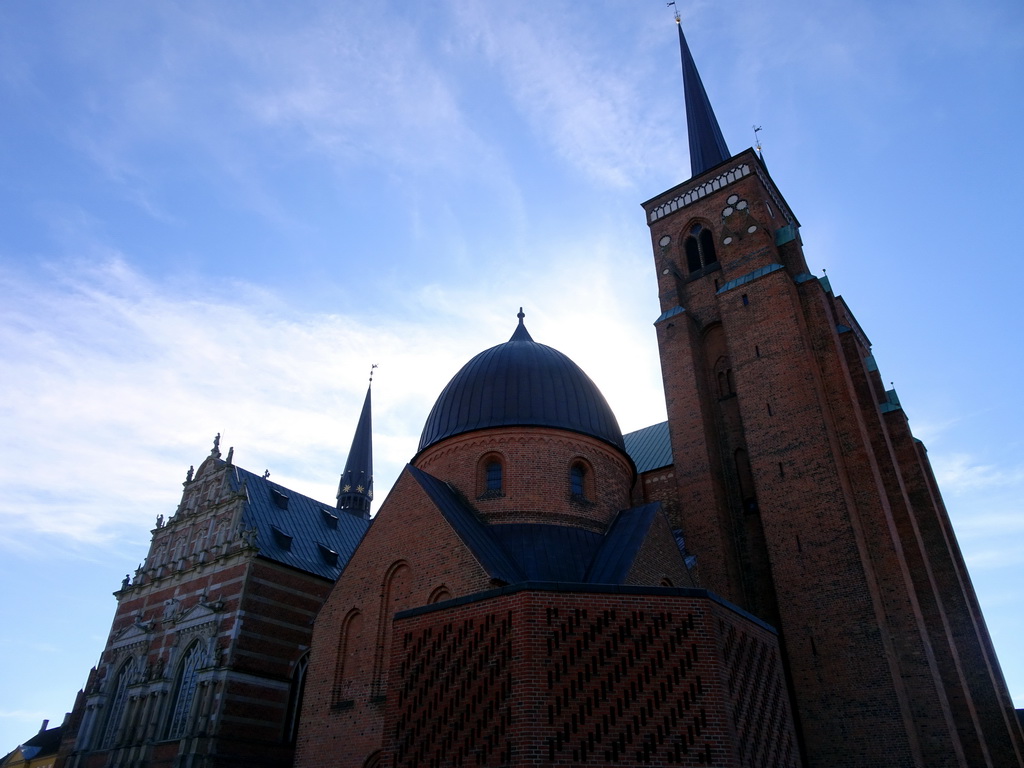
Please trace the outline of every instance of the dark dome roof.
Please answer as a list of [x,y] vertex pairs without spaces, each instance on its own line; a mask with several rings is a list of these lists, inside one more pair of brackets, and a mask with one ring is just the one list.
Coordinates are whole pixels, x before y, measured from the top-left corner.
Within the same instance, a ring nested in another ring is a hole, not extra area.
[[441,393],[424,426],[419,445],[420,451],[448,437],[481,429],[509,426],[539,426],[570,430],[598,438],[624,450],[623,435],[607,402],[592,380],[570,358],[550,347],[534,342],[523,324],[520,313],[520,323],[509,341],[486,350],[473,358],[458,372]]

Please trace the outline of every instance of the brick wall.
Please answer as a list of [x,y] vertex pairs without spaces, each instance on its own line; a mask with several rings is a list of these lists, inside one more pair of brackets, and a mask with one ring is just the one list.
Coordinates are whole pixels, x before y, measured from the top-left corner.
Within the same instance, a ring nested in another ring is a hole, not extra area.
[[[577,526],[602,531],[618,511],[629,507],[634,476],[632,465],[624,453],[603,441],[581,434],[547,428],[500,428],[459,435],[430,447],[414,460],[417,467],[451,484],[475,504],[482,518],[490,522],[541,522]],[[493,456],[499,457],[503,464],[504,487],[500,495],[487,495],[481,483],[481,460]],[[573,499],[570,493],[570,467],[577,461],[584,462],[592,479],[585,499]]]
[[697,591],[667,589],[624,593],[540,591],[528,587],[461,605],[400,617],[396,622],[392,674],[402,681],[389,692],[383,765],[404,766],[646,765],[795,766],[799,761],[775,635],[764,626]]

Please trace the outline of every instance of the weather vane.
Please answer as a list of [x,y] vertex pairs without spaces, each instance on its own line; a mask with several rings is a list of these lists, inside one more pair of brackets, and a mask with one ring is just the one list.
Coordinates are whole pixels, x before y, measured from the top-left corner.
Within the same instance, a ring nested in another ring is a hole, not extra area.
[[377,365],[379,364],[371,364],[371,368],[369,378],[370,383],[372,383],[373,375],[373,370],[380,366]]
[[754,134],[755,140],[755,148],[760,156],[762,151],[762,146],[758,135],[762,128],[763,127],[755,125],[752,126]]
[[679,24],[681,20],[679,11],[674,0],[671,1],[666,3],[667,7],[671,7],[673,10],[675,21]]

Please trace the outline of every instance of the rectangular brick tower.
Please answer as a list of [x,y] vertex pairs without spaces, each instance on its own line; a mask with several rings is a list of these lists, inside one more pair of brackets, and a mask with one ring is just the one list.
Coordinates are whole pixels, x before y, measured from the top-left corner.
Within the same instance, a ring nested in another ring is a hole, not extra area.
[[827,280],[809,275],[799,236],[799,224],[753,149],[731,157],[723,150],[689,180],[644,204],[653,244],[662,315],[656,321],[678,498],[677,521],[698,561],[700,583],[778,627],[807,764],[835,766],[902,765],[1021,765],[1020,729],[965,567],[921,443],[912,436],[895,391],[885,391],[867,338],[842,298],[833,294]]

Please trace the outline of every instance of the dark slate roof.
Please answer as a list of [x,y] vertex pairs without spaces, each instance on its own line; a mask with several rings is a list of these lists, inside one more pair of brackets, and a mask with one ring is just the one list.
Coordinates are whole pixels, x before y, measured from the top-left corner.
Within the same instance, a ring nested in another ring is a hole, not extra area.
[[409,464],[408,469],[413,477],[421,486],[448,522],[492,577],[508,583],[523,581],[525,577],[505,550],[491,535],[488,526],[480,520],[472,506],[448,484]]
[[657,502],[620,512],[604,535],[574,527],[546,524],[488,524],[482,521],[470,503],[448,484],[409,464],[409,471],[492,578],[509,584],[540,581],[544,582],[621,584],[628,573],[660,506]]
[[248,498],[243,515],[243,527],[257,530],[256,544],[262,557],[332,580],[337,579],[371,523],[369,519],[337,509],[332,505],[316,501],[239,467],[229,474],[234,489],[239,491],[244,487]]
[[625,449],[636,466],[638,474],[671,465],[673,461],[668,422],[664,421],[624,435]]
[[486,350],[470,360],[445,387],[428,416],[419,445],[420,451],[448,437],[482,429],[509,426],[535,426],[565,429],[596,437],[623,449],[622,434],[611,408],[592,380],[570,358],[550,347],[534,342],[520,318],[519,325],[509,341]]
[[726,160],[731,156],[723,137],[716,118],[682,30],[682,25],[678,23],[679,37],[690,157],[691,175],[696,176]]
[[19,747],[26,761],[49,755],[55,755],[58,751],[60,745],[62,733],[62,726],[40,731]]
[[660,502],[653,502],[642,506],[621,511],[613,521],[605,535],[601,546],[592,562],[586,578],[587,583],[622,584],[631,568],[660,506]]
[[529,581],[544,581],[581,583],[586,581],[587,568],[604,537],[599,533],[573,527],[543,524],[501,524],[489,526],[490,532],[503,546]]

